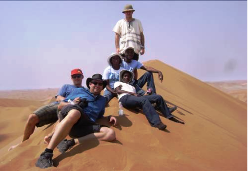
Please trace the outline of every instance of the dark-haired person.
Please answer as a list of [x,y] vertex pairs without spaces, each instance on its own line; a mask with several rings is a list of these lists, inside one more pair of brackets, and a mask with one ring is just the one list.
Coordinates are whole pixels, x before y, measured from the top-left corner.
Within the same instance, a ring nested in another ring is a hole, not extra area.
[[157,128],[160,130],[164,130],[167,126],[161,122],[159,115],[156,111],[152,105],[152,103],[156,103],[156,105],[159,111],[168,119],[177,122],[184,123],[175,119],[169,110],[162,96],[155,94],[143,96],[139,96],[136,92],[136,88],[129,84],[132,80],[134,76],[133,77],[133,72],[126,70],[122,70],[120,73],[120,82],[115,82],[114,86],[118,95],[119,102],[121,102],[124,108],[136,108],[138,107],[142,109],[147,119],[151,125],[152,126]]
[[117,53],[112,53],[107,59],[109,66],[104,69],[103,75],[103,79],[107,81],[107,84],[105,90],[104,88],[104,93],[103,95],[106,99],[106,103],[108,103],[113,97],[117,97],[117,93],[115,92],[114,85],[115,82],[119,81],[119,75],[120,71],[124,69],[122,66],[122,60],[121,56]]
[[[58,119],[57,114],[57,110],[59,103],[67,97],[73,90],[77,88],[82,87],[82,81],[84,77],[82,70],[77,68],[78,69],[73,69],[71,72],[71,79],[73,83],[72,85],[70,84],[66,84],[62,86],[58,93],[55,97],[57,102],[53,102],[47,105],[43,106],[39,108],[31,114],[29,116],[27,122],[25,126],[22,142],[26,141],[33,133],[35,129],[35,126],[40,127],[57,121]],[[20,143],[11,147],[10,146],[9,151],[17,147]]]
[[[102,118],[104,114],[105,110],[106,99],[100,95],[100,93],[106,85],[106,81],[102,80],[102,74],[94,74],[91,79],[87,77],[86,84],[89,89],[84,88],[84,87],[76,89],[62,102],[60,104],[57,108],[62,110],[59,114],[60,122],[57,126],[46,149],[40,156],[37,162],[36,161],[36,166],[42,168],[52,167],[53,165],[52,156],[53,158],[53,151],[58,144],[62,141],[62,145],[67,148],[64,152],[76,144],[80,142],[80,138],[85,139],[97,138],[97,139],[105,141],[111,141],[115,140],[115,131],[107,127],[102,126],[96,123],[96,120]],[[115,126],[117,121],[115,117],[109,116],[111,117],[107,117],[109,122],[113,122]],[[77,138],[77,141],[74,139],[68,141],[62,140],[68,135],[73,138]],[[60,150],[62,148],[59,146]]]

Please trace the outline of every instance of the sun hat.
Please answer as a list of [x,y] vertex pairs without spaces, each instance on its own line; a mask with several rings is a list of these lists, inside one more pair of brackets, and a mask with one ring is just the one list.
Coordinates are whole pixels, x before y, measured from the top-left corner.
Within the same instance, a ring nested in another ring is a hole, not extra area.
[[122,58],[118,53],[110,53],[112,54],[108,57],[107,61],[110,66],[112,66],[111,62],[111,58],[115,56],[118,56],[120,58],[120,62]]
[[103,81],[103,88],[105,88],[107,84],[107,81],[106,81],[102,79],[102,75],[100,74],[95,74],[91,77],[93,78],[87,78],[86,83],[87,87],[90,88],[89,85],[89,83],[93,80],[98,80]]
[[134,78],[134,76],[133,72],[132,72],[128,70],[123,70],[120,72],[119,81],[122,82],[123,82],[123,75],[125,72],[129,72],[131,75],[130,83]]
[[122,12],[123,13],[127,12],[128,11],[133,11],[134,12],[135,11],[132,6],[133,5],[127,4],[124,8]]

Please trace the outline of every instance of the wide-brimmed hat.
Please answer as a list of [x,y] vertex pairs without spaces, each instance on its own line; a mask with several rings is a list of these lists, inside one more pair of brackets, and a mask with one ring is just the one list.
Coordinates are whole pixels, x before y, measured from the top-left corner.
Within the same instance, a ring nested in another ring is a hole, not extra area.
[[107,84],[107,81],[106,81],[102,79],[102,75],[100,74],[95,74],[91,77],[93,78],[87,78],[86,83],[87,87],[90,88],[89,85],[89,83],[93,80],[98,80],[103,81],[103,88],[105,88]]
[[78,74],[83,75],[82,70],[78,68],[77,69],[73,69],[71,72],[71,76],[74,75],[80,75]]
[[112,53],[108,58],[107,60],[109,65],[112,66],[111,59],[112,57],[117,56],[120,58],[120,62],[122,58],[121,57],[118,53]]
[[132,72],[128,70],[123,70],[120,72],[119,81],[122,82],[123,82],[123,75],[125,72],[129,72],[131,75],[130,83],[134,78],[134,76],[133,72]]
[[132,6],[133,5],[127,4],[124,8],[122,12],[123,13],[127,12],[128,11],[133,11],[134,12],[135,11]]

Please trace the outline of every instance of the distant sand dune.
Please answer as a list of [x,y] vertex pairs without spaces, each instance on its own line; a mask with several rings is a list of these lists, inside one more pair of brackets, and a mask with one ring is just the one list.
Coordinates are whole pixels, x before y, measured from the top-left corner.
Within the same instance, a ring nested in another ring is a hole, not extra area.
[[[168,126],[168,131],[160,131],[150,126],[147,120],[143,114],[124,109],[125,116],[121,117],[117,116],[118,107],[118,102],[116,98],[110,102],[110,106],[106,108],[106,115],[116,115],[120,124],[117,128],[112,128],[116,131],[117,140],[111,143],[107,142],[99,142],[96,140],[91,140],[73,148],[64,154],[60,154],[56,148],[54,151],[54,164],[56,167],[49,170],[84,170],[88,171],[99,170],[123,170],[130,171],[143,170],[204,171],[247,171],[247,110],[246,103],[239,100],[209,85],[157,60],[147,62],[147,65],[155,67],[164,73],[164,80],[161,84],[157,78],[157,74],[154,74],[157,91],[160,94],[168,101],[176,105],[180,108],[172,114],[185,121],[185,125],[179,124],[168,120],[161,116],[161,120]],[[40,170],[35,167],[35,163],[40,154],[46,147],[43,143],[43,137],[52,130],[53,126],[48,127],[46,126],[37,129],[31,138],[12,151],[7,152],[7,149],[21,140],[24,125],[29,114],[39,106],[49,102],[49,98],[45,98],[40,101],[36,101],[32,98],[26,100],[0,99],[0,170]],[[143,73],[139,71],[139,76]],[[52,93],[50,100],[54,95]]]

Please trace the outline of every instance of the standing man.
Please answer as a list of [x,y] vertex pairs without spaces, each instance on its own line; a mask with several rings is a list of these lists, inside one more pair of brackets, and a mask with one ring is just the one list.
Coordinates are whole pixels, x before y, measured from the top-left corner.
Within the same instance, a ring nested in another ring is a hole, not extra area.
[[[77,143],[80,143],[80,138],[86,137],[88,139],[96,138],[100,140],[107,141],[111,141],[115,140],[115,131],[107,127],[102,127],[102,125],[97,124],[95,120],[102,118],[104,114],[105,110],[105,106],[106,100],[100,93],[106,85],[106,81],[102,80],[102,74],[95,74],[91,77],[86,80],[86,84],[89,89],[84,88],[84,87],[76,89],[65,99],[61,103],[57,108],[62,110],[59,115],[60,122],[57,126],[53,135],[46,149],[40,156],[37,162],[36,161],[36,166],[42,168],[52,167],[53,165],[52,156],[53,158],[53,151],[58,144],[68,135],[74,138],[79,138],[78,141],[73,140],[69,140],[70,144],[69,148],[65,143],[65,147],[68,147],[67,149],[63,150],[63,152]],[[108,121],[116,124],[116,118],[112,116],[108,116]]]
[[145,52],[145,40],[143,32],[143,28],[141,22],[137,19],[132,17],[134,11],[135,11],[132,6],[133,5],[126,5],[123,11],[121,12],[125,14],[125,19],[122,19],[117,22],[113,29],[115,33],[115,42],[116,52],[119,53],[123,54],[124,49],[130,46],[134,47],[134,49],[135,53],[133,59],[138,61],[139,57],[139,52],[142,56]]
[[[25,126],[23,138],[22,142],[26,141],[33,133],[35,129],[35,126],[40,127],[57,121],[58,119],[57,114],[57,110],[59,103],[67,97],[74,89],[82,87],[82,81],[84,77],[82,70],[77,68],[78,69],[73,69],[71,72],[71,79],[73,83],[73,85],[67,84],[63,85],[56,96],[56,102],[53,102],[47,105],[43,106],[39,108],[31,114],[29,116],[27,122]],[[17,147],[20,143],[11,147],[10,146],[9,151]]]

